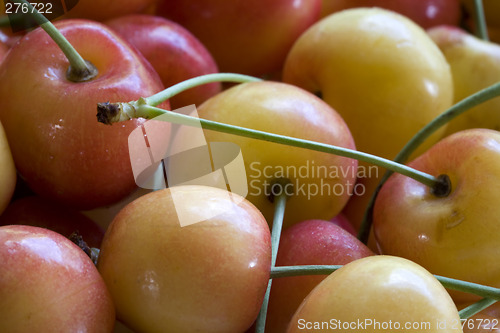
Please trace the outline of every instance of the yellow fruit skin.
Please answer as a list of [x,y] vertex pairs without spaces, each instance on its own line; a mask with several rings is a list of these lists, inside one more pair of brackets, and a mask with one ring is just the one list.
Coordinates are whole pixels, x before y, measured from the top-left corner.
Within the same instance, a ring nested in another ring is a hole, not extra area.
[[[378,255],[359,259],[346,265],[323,280],[305,299],[293,317],[288,328],[288,333],[303,332],[361,332],[365,333],[380,332],[462,332],[458,312],[452,300],[438,280],[422,267],[408,260],[398,257]],[[315,330],[314,324],[326,322],[329,324]],[[352,325],[347,329],[343,328],[346,323]],[[309,331],[303,328],[306,324],[310,326]]]
[[[449,66],[440,50],[424,30],[402,15],[378,8],[358,8],[341,11],[326,17],[314,25],[297,40],[286,60],[283,73],[284,82],[291,83],[310,91],[320,93],[323,99],[341,115],[349,127],[358,150],[386,158],[392,159],[420,129],[453,104],[453,83]],[[365,173],[358,178],[365,188],[365,193],[351,197],[344,212],[355,226],[359,226],[369,196],[384,173],[382,167],[376,172]],[[416,154],[423,152],[442,136],[444,127],[423,143]],[[368,164],[360,162],[360,166],[366,170]]]

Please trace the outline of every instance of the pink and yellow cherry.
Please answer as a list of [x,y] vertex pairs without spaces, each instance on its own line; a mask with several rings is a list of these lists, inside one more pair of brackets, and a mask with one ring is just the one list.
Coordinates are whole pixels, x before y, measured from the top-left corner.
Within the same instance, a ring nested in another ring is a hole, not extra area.
[[258,315],[270,277],[271,255],[270,231],[267,222],[259,211],[245,199],[233,193],[213,187],[191,185],[187,186],[176,186],[150,193],[135,200],[119,212],[106,232],[102,245],[97,266],[111,293],[116,306],[118,319],[135,331],[148,332],[242,332],[252,325]]
[[127,101],[150,95],[164,89],[160,79],[149,63],[126,42],[104,25],[86,20],[60,20],[55,25],[85,59],[93,63],[99,71],[97,77],[85,82],[73,82],[67,79],[68,61],[62,52],[46,33],[39,28],[28,33],[10,50],[0,67],[0,96],[3,100],[0,115],[18,171],[35,193],[81,209],[88,209],[111,204],[125,197],[136,188],[131,168],[127,145],[130,132],[144,121],[139,120],[108,126],[98,123],[96,119],[96,104],[105,101]]
[[322,0],[322,17],[326,16],[339,11],[352,8],[363,7],[378,7],[393,11],[403,15],[407,17],[424,28],[428,28],[439,25],[445,24],[459,26],[461,15],[461,5],[460,0],[422,0],[418,1],[410,0]]
[[[259,209],[271,224],[273,217],[275,204],[269,199],[283,192],[290,196],[284,220],[285,227],[308,218],[330,219],[340,212],[352,192],[356,180],[357,164],[356,160],[335,155],[212,131],[204,130],[207,142],[231,142],[240,147],[245,166],[248,188],[247,199]],[[309,92],[289,84],[267,81],[240,84],[224,91],[209,99],[198,108],[198,113],[201,118],[272,133],[354,149],[355,145],[350,132],[340,115],[327,104]],[[178,132],[176,142],[184,142],[192,136],[190,130]],[[290,184],[272,187],[279,178],[289,178]]]
[[0,227],[0,303],[0,318],[3,332],[30,332],[34,331],[57,332],[112,332],[115,319],[115,312],[113,302],[104,282],[90,258],[78,247],[62,235],[46,229],[30,226],[11,225]]
[[[421,265],[434,274],[500,288],[499,265],[493,258],[500,254],[499,240],[500,226],[497,222],[500,212],[497,200],[500,196],[500,188],[494,185],[500,183],[500,132],[487,129],[472,129],[455,133],[445,138],[409,164],[411,167],[436,176],[444,174],[450,178],[449,194],[445,192],[437,195],[428,187],[398,174],[393,174],[379,192],[374,208],[373,221],[374,234],[382,253],[399,256],[412,260]],[[454,300],[463,302],[475,299],[476,295],[453,292]]]
[[[343,265],[355,260],[374,254],[354,236],[333,222],[321,220],[307,220],[294,225],[284,230],[281,236],[277,258],[276,266],[309,265]],[[310,275],[308,276],[286,277],[273,280],[271,291],[266,324],[266,331],[276,333],[285,332],[289,322],[303,300],[327,275]]]
[[[498,82],[500,77],[500,45],[480,39],[457,27],[440,26],[428,30],[428,34],[440,48],[450,65],[454,83],[454,102],[456,103],[480,90]],[[446,135],[462,130],[472,128],[487,128],[500,130],[500,119],[498,112],[500,105],[500,98],[495,98],[477,106],[463,114],[451,120],[447,127]]]
[[229,3],[224,0],[216,0],[197,2],[178,0],[163,0],[158,3],[157,15],[163,16],[180,24],[193,33],[206,46],[217,62],[219,69],[223,72],[231,72],[259,76],[280,71],[287,53],[295,40],[312,24],[319,19],[321,0],[298,1],[294,0],[234,0]]
[[[449,65],[440,50],[422,28],[402,15],[379,8],[356,8],[342,11],[324,18],[307,30],[295,43],[287,57],[283,73],[283,81],[318,94],[344,118],[353,136],[358,150],[386,158],[392,159],[419,130],[453,104],[453,83]],[[360,162],[359,190],[347,204],[354,207],[344,211],[354,225],[360,225],[360,217],[348,211],[363,212],[368,198],[385,171],[381,168],[372,170],[368,164]],[[439,139],[445,129],[441,129],[422,145],[421,152]]]
[[304,300],[288,326],[288,333],[302,332],[307,329],[319,332],[364,332],[368,333],[381,332],[430,332],[437,333],[462,332],[457,308],[446,290],[434,276],[422,267],[409,260],[397,257],[379,255],[359,259],[347,264],[324,279]]
[[79,212],[41,197],[35,196],[28,196],[14,200],[0,216],[0,225],[29,225],[49,229],[69,238],[72,233],[77,232],[82,236],[84,241],[91,247],[99,248],[105,231],[92,220]]
[[[202,43],[188,30],[174,22],[161,17],[149,15],[129,15],[113,19],[105,23],[135,46],[153,66],[160,76],[165,87],[169,87],[188,79],[198,76],[218,72],[217,66],[211,55]],[[170,102],[172,109],[175,109],[193,104],[198,105],[221,90],[221,83],[210,83],[190,89],[171,98]]]
[[10,148],[5,133],[4,128],[0,122],[0,215],[5,210],[9,203],[11,199],[15,189],[17,180],[16,170]]

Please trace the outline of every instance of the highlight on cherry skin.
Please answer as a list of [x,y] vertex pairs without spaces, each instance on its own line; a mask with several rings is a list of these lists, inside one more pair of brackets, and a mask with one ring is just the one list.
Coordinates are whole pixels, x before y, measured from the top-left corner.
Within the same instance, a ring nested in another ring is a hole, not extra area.
[[[375,8],[354,8],[336,12],[315,23],[296,40],[285,61],[282,77],[283,81],[300,87],[318,95],[341,115],[348,126],[358,150],[386,158],[393,159],[408,141],[424,126],[453,104],[453,82],[449,65],[439,48],[421,27],[407,17],[392,11]],[[361,177],[357,180],[367,191],[351,196],[343,212],[358,229],[369,199],[385,171],[382,167],[371,173],[369,177]],[[443,127],[420,146],[419,154],[441,138],[444,131]],[[358,163],[365,168],[374,166],[364,162]]]

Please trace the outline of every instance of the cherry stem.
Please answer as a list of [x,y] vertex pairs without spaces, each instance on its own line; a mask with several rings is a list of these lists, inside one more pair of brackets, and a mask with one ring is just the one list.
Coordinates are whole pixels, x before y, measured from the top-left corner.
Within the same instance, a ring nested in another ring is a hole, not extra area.
[[482,0],[476,0],[474,1],[475,9],[475,19],[476,17],[475,24],[476,24],[477,36],[482,39],[486,41],[489,41],[489,39],[487,27]]
[[[491,302],[500,300],[500,288],[496,288],[479,284],[441,276],[437,275],[433,276],[446,288],[473,294],[489,299]],[[271,271],[271,279],[294,276],[311,275],[329,275],[343,266],[341,265],[302,265],[298,266],[281,266],[273,267]],[[486,306],[486,300],[478,306]],[[471,315],[475,314],[472,310]]]
[[359,160],[374,164],[405,175],[433,188],[441,183],[436,177],[396,162],[370,154],[342,147],[281,135],[266,132],[194,117],[150,106],[144,103],[136,103],[135,107],[127,103],[100,103],[98,107],[98,121],[108,124],[109,117],[102,116],[103,108],[107,108],[109,111],[114,113],[110,123],[137,118],[142,118],[151,119],[160,115],[169,115],[165,119],[172,123],[190,126],[199,126],[200,123],[204,129],[210,130],[276,143],[328,153]]
[[[419,131],[405,146],[398,154],[395,158],[393,162],[401,163],[405,163],[413,152],[431,135],[451,120],[476,106],[496,97],[500,96],[500,81],[467,97],[460,101],[438,116]],[[363,220],[357,235],[359,240],[366,244],[368,240],[373,220],[373,208],[378,194],[383,185],[391,175],[393,171],[390,169],[386,171],[372,195],[366,209]]]
[[143,103],[152,106],[156,106],[178,94],[186,90],[205,84],[216,82],[228,82],[241,83],[262,81],[262,79],[251,76],[241,74],[229,73],[215,73],[211,74],[208,74],[189,79],[172,86],[156,94],[144,99]]
[[98,72],[95,66],[88,61],[84,60],[76,50],[55,26],[37,10],[33,8],[31,4],[25,0],[12,0],[13,2],[25,4],[29,7],[28,11],[40,26],[52,39],[56,43],[68,60],[70,65],[66,74],[67,79],[73,82],[81,82],[88,81],[97,76]]
[[[277,254],[280,240],[287,199],[289,198],[283,190],[280,195],[275,197],[274,198],[275,209],[271,234],[271,248],[272,252],[271,263],[271,270],[275,267]],[[269,300],[272,283],[272,278],[270,278],[260,311],[256,321],[256,333],[264,333],[265,329]],[[275,184],[280,184],[289,183],[289,179],[278,179]]]
[[461,319],[465,319],[469,318],[487,308],[498,301],[494,299],[484,298],[479,301],[459,311],[459,315]]

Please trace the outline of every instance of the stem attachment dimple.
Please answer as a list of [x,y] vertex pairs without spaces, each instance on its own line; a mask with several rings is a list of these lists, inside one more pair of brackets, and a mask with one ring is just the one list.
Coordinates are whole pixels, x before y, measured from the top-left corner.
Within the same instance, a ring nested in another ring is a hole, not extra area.
[[437,176],[437,181],[433,187],[431,189],[431,193],[437,197],[441,198],[443,197],[447,197],[451,192],[452,187],[451,182],[451,181],[448,175],[444,174]]
[[288,186],[293,186],[292,182],[287,178],[281,178],[277,179],[271,184],[270,189],[270,193],[268,198],[273,204],[276,196],[279,196],[284,194],[288,196],[289,194],[287,190]]
[[96,77],[98,75],[98,71],[97,69],[90,61],[84,60],[87,66],[83,68],[79,67],[75,68],[70,64],[66,73],[66,77],[69,81],[76,82],[84,82],[89,81]]

